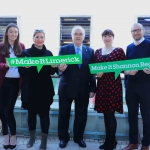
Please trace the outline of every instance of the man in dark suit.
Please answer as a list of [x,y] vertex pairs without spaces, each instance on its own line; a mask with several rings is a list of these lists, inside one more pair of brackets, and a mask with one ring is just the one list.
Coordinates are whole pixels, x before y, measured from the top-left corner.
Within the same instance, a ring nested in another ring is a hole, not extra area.
[[[122,150],[128,150],[137,149],[138,147],[138,117],[139,105],[140,107],[141,114],[143,121],[143,134],[142,145],[141,150],[149,150],[150,138],[150,70],[146,66],[143,70],[139,70],[125,71],[126,77],[126,101],[128,108],[129,131],[129,145]],[[150,41],[146,39],[145,40],[143,36],[145,31],[144,26],[138,23],[136,23],[132,25],[131,31],[134,41],[133,43],[127,46],[126,58],[129,60],[134,59],[150,57]]]
[[66,147],[68,141],[69,141],[70,137],[68,132],[70,113],[72,101],[74,100],[75,104],[75,116],[73,129],[74,137],[74,141],[76,144],[77,142],[80,147],[86,147],[86,145],[84,141],[83,140],[83,135],[86,124],[87,118],[87,110],[89,101],[89,97],[94,97],[94,95],[96,87],[96,83],[95,76],[91,74],[89,68],[88,64],[93,63],[94,59],[94,50],[82,44],[83,41],[85,36],[85,30],[80,26],[74,26],[71,33],[73,43],[68,45],[60,47],[59,55],[63,55],[80,54],[82,58],[82,64],[78,64],[70,65],[63,64],[58,67],[59,71],[61,75],[60,80],[58,92],[59,96],[59,109],[58,130],[58,135],[60,140],[59,147],[62,148]]

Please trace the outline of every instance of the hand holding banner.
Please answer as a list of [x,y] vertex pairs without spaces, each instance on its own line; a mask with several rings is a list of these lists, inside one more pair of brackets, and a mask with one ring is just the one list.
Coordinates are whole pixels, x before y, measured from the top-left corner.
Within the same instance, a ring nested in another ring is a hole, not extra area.
[[89,64],[91,74],[96,74],[100,72],[106,73],[111,72],[115,72],[115,79],[117,78],[121,71],[132,70],[143,70],[145,68],[150,68],[150,58],[141,58],[139,59],[126,60],[120,61],[115,61],[111,62],[99,63]]
[[63,63],[68,64],[82,64],[82,62],[81,55],[77,54],[73,54],[75,55],[66,55],[56,56],[40,57],[33,57],[17,58],[7,58],[7,61],[10,67],[18,67],[33,66],[37,66],[38,72],[40,71],[44,64],[45,65],[58,65]]

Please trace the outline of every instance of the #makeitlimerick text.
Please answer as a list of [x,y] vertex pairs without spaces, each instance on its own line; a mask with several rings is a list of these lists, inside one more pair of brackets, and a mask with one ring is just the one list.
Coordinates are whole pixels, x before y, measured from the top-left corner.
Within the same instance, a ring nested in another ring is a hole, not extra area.
[[8,62],[10,66],[35,66],[40,64],[41,65],[58,65],[63,63],[68,64],[77,64],[82,63],[80,56],[81,55],[65,55],[61,56],[57,56],[41,57],[33,57],[17,58],[7,58]]
[[33,66],[37,66],[39,72],[40,70],[41,69],[43,65],[59,65],[63,63],[68,64],[82,64],[82,60],[80,55],[78,54],[73,54],[75,55],[70,55],[54,56],[38,57],[32,57],[16,58],[7,58],[8,63],[10,67],[18,67]]

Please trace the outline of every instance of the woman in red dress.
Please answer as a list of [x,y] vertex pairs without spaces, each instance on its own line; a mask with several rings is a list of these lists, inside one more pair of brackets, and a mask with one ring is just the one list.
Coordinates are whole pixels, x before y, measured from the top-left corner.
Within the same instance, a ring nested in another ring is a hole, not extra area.
[[[122,89],[122,85],[120,76],[119,75],[115,81],[115,74],[113,73],[98,73],[97,76],[97,85],[95,101],[95,105],[94,109],[99,113],[103,113],[104,115],[104,119],[106,134],[106,138],[104,144],[99,147],[101,149],[108,150],[112,150],[116,148],[117,142],[115,138],[115,135],[117,126],[117,122],[115,116],[115,111],[120,112],[118,113],[123,113],[123,102]],[[114,37],[114,34],[112,30],[108,29],[102,33],[102,39],[104,43],[104,47],[96,50],[95,53],[94,59],[96,63],[107,62],[125,60],[125,54],[122,48],[116,47],[112,45]]]

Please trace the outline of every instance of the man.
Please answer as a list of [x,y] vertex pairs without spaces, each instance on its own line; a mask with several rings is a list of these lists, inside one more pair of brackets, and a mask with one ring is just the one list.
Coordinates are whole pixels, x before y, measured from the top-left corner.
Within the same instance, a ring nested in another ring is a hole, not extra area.
[[58,91],[59,99],[59,109],[58,130],[58,135],[60,140],[59,147],[62,148],[66,147],[67,143],[70,139],[68,131],[70,114],[71,106],[72,101],[74,100],[75,104],[75,116],[73,129],[74,137],[73,139],[76,144],[77,142],[80,147],[86,147],[86,145],[84,141],[83,140],[83,135],[86,124],[87,118],[87,109],[89,101],[89,97],[94,97],[94,93],[96,88],[96,85],[95,76],[90,74],[90,72],[88,64],[93,63],[94,57],[94,50],[82,44],[83,41],[85,36],[85,30],[80,26],[74,26],[71,32],[72,38],[73,43],[68,45],[60,47],[59,55],[63,55],[80,54],[82,58],[82,64],[78,64],[70,65],[63,64],[58,67],[60,72],[61,72],[60,82]]
[[[140,108],[141,114],[143,121],[143,134],[142,145],[141,150],[147,150],[149,149],[150,139],[150,70],[147,68],[142,69],[144,70],[139,70],[125,71],[125,74],[129,76],[127,76],[126,85],[126,101],[128,108],[129,131],[129,145],[122,150],[128,150],[137,149],[138,147],[138,116],[139,106]],[[127,46],[127,50],[126,55],[127,59],[134,59],[150,57],[150,41],[144,38],[143,36],[145,31],[142,24],[136,23],[132,25],[131,31],[134,41],[133,43]]]

